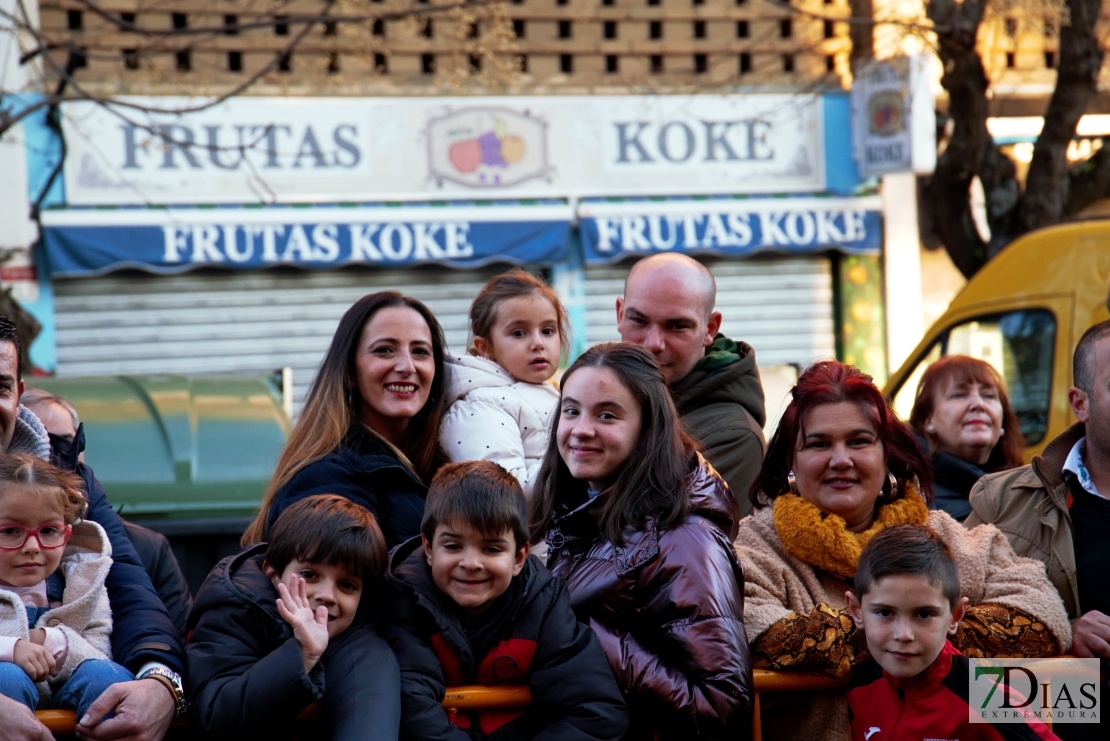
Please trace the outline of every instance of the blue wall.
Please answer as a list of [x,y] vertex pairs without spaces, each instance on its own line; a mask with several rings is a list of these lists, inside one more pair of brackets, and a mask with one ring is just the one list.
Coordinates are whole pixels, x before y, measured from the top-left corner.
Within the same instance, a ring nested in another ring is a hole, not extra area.
[[849,92],[826,94],[823,98],[823,121],[826,156],[826,181],[828,190],[837,194],[848,195],[854,193],[862,183],[856,163],[852,155],[851,109]]
[[[53,170],[61,160],[61,142],[56,134],[46,123],[47,109],[43,107],[31,113],[21,121],[26,143],[28,174],[28,193],[32,202],[42,194]],[[42,331],[29,349],[32,363],[38,368],[53,373],[57,365],[53,286],[42,259],[42,250],[36,245],[32,252],[39,283],[39,295],[36,301],[22,304],[42,324]],[[44,100],[40,94],[5,95],[0,103],[15,115],[26,108]],[[63,204],[64,194],[61,173],[47,190],[42,202],[44,206]]]

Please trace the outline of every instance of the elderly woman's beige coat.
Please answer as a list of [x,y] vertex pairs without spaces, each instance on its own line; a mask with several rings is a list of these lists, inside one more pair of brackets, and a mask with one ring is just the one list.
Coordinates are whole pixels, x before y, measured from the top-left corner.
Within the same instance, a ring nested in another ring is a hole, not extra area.
[[[926,524],[940,534],[957,562],[962,590],[971,605],[989,602],[1015,608],[1039,618],[1052,632],[1063,649],[1071,645],[1070,627],[1062,602],[1046,576],[1042,562],[1017,556],[1002,533],[988,524],[969,531],[944,512],[931,511]],[[755,642],[769,627],[791,613],[807,614],[820,603],[838,608],[846,607],[845,592],[852,587],[849,582],[792,556],[785,549],[775,529],[771,507],[765,507],[742,521],[735,546],[745,572],[745,629],[750,641]],[[765,698],[763,706],[764,740],[779,739],[849,739],[849,729],[846,696],[838,691]]]

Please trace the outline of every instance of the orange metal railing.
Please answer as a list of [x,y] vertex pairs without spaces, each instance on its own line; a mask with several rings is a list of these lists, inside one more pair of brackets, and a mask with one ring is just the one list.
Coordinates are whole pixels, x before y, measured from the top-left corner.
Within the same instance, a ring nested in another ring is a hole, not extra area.
[[[757,669],[753,673],[754,696],[753,711],[753,741],[761,741],[761,695],[769,693],[783,693],[823,689],[833,689],[846,686],[847,680],[836,680],[823,675],[813,674],[777,672]],[[493,687],[475,685],[448,688],[443,705],[449,710],[465,712],[482,709],[499,709],[528,706],[531,702],[531,696],[527,686],[511,686]],[[74,735],[75,721],[74,712],[67,710],[40,710],[36,714],[40,721],[57,737],[67,737]],[[311,706],[298,719],[304,722],[311,722],[318,719],[315,706]],[[189,722],[183,719],[174,723],[174,727],[179,732],[187,730]]]

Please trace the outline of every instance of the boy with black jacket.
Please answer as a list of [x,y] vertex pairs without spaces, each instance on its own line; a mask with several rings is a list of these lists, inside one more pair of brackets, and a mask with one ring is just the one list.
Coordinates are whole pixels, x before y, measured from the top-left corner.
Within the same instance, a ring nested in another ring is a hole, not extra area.
[[[401,667],[402,709],[401,738],[425,741],[487,739],[494,741],[521,739],[621,739],[627,727],[625,702],[593,631],[576,621],[565,586],[535,558],[529,558],[526,503],[518,481],[503,468],[486,460],[445,465],[431,482],[420,535],[396,548],[391,555],[389,579],[398,592],[387,636]],[[534,704],[523,709],[451,713],[442,707],[446,687],[469,684],[529,686]]]
[[271,530],[269,543],[257,545],[219,562],[199,590],[188,622],[189,638],[186,649],[191,705],[197,725],[206,732],[239,739],[288,736],[289,723],[312,702],[316,702],[330,738],[354,741],[397,739],[400,709],[398,668],[391,650],[359,613],[360,600],[383,576],[387,556],[384,538],[371,512],[341,496],[322,494],[302,499],[284,511]]

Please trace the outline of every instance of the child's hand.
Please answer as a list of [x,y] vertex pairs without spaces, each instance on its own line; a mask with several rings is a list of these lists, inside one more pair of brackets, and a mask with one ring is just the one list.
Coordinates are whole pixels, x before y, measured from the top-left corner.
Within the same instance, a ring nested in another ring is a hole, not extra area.
[[48,678],[54,671],[56,663],[55,659],[51,652],[44,647],[27,640],[20,639],[15,644],[13,652],[13,661],[25,671],[32,680],[39,681]]
[[307,596],[306,581],[301,577],[295,574],[291,576],[291,590],[283,583],[278,584],[279,597],[276,603],[280,615],[294,629],[294,636],[301,648],[306,672],[310,671],[326,649],[328,644],[328,617],[327,608],[322,605],[313,610]]
[[29,631],[29,637],[31,642],[41,646],[45,644],[47,634],[45,628],[34,628]]

